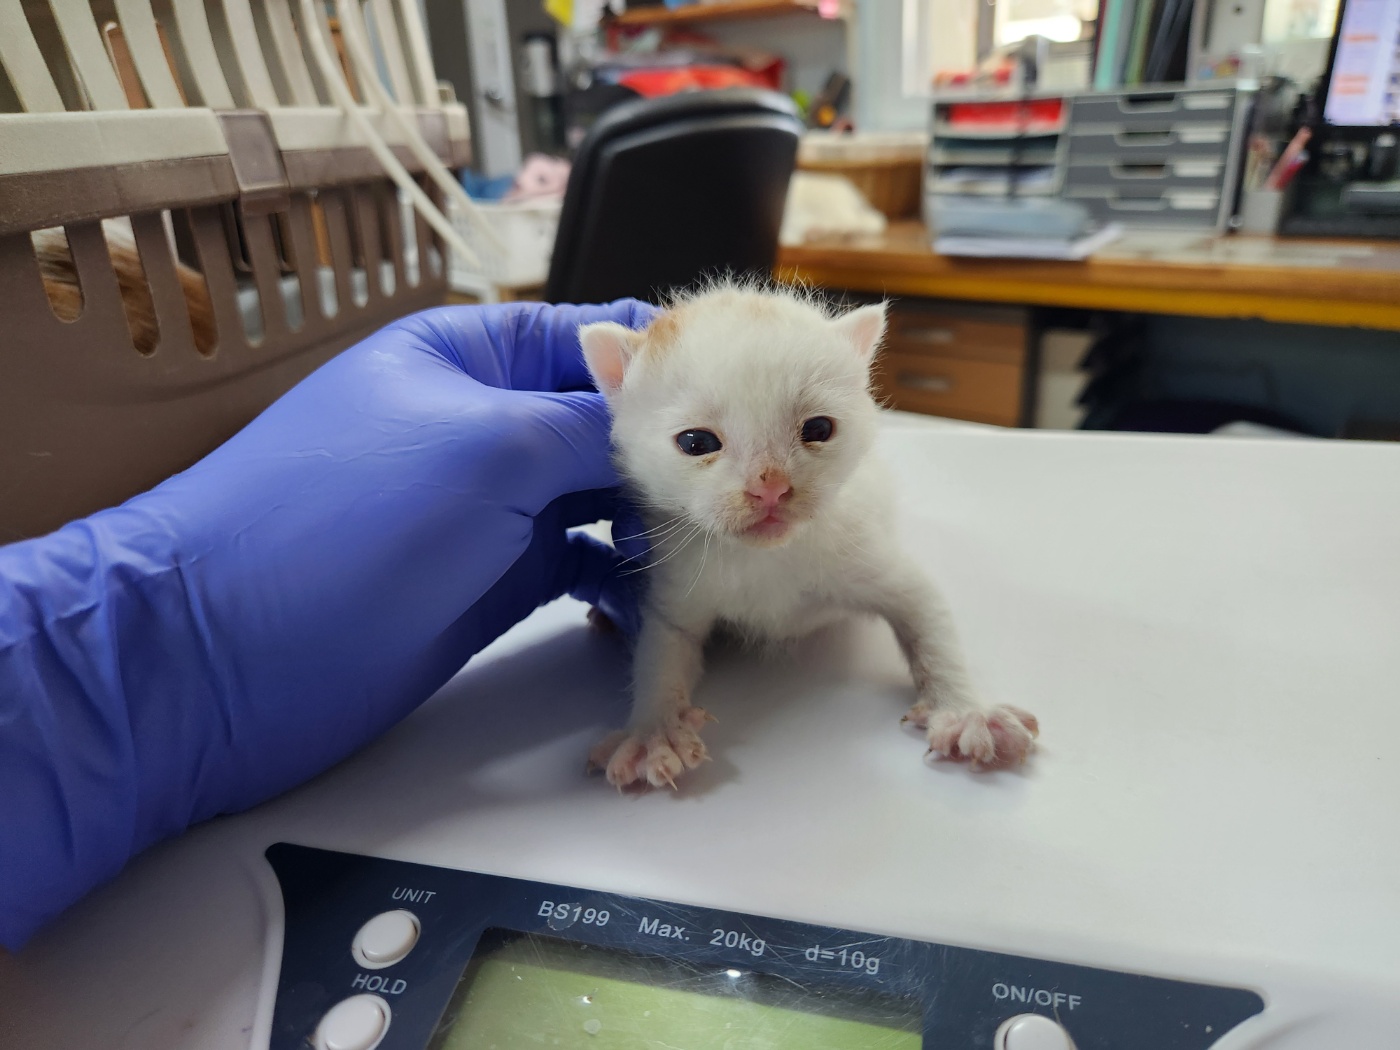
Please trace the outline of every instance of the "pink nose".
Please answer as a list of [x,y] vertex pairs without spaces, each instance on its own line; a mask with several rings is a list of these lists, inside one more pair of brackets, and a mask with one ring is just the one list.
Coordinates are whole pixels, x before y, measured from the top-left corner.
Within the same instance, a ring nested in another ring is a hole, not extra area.
[[746,487],[747,495],[758,501],[761,507],[770,511],[777,508],[779,504],[791,495],[791,486],[787,477],[778,471],[766,471],[756,478],[749,481]]

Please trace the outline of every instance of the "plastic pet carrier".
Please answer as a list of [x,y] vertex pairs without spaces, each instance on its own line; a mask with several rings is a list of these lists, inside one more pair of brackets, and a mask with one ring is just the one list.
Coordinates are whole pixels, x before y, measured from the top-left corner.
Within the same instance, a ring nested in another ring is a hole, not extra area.
[[140,492],[208,453],[315,366],[397,316],[442,302],[446,285],[445,244],[456,236],[431,203],[457,188],[445,166],[466,164],[469,149],[465,109],[441,98],[415,0],[337,0],[334,10],[315,0],[0,0],[0,543],[33,536]]

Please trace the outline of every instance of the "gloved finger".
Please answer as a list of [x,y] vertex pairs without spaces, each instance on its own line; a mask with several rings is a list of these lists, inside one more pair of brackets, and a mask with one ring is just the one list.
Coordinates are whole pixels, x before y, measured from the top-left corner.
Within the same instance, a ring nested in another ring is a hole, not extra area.
[[520,393],[500,396],[489,419],[477,422],[478,427],[489,427],[489,434],[469,433],[463,436],[472,448],[475,491],[494,494],[496,500],[532,518],[561,496],[582,491],[611,488],[620,483],[611,458],[609,413],[601,395],[590,392],[565,393]]
[[641,612],[648,580],[644,564],[621,557],[611,572],[601,577],[596,590],[588,600],[606,616],[629,642],[635,642],[641,630]]
[[425,696],[449,677],[471,657],[544,604],[567,594],[596,605],[630,638],[635,638],[641,624],[637,597],[644,574],[629,575],[619,556],[610,548],[580,533],[566,535],[550,525],[556,508],[549,508],[537,523],[529,547],[496,583],[437,638],[423,660]]
[[513,390],[564,391],[591,389],[593,384],[583,360],[577,334],[580,325],[608,320],[635,328],[645,327],[658,308],[636,300],[620,300],[609,304],[583,306],[518,303],[483,306],[452,306],[426,311],[398,321],[391,329],[417,339],[422,350],[434,353],[485,385]]
[[620,501],[618,488],[608,488],[583,491],[565,495],[556,500],[553,508],[564,528],[574,528],[606,520],[612,520],[619,509]]
[[558,591],[555,597],[567,594],[581,601],[596,605],[606,583],[620,571],[625,569],[622,557],[610,546],[584,533],[570,532],[563,553],[558,562],[555,579]]
[[585,534],[573,533],[569,538],[566,554],[560,563],[561,578],[567,578],[567,588],[563,593],[600,609],[629,641],[635,641],[640,629],[640,608],[645,585],[644,573],[612,548]]
[[513,374],[518,388],[522,383],[532,388],[559,390],[592,389],[594,385],[583,358],[577,330],[583,325],[606,321],[618,323],[634,329],[645,327],[659,311],[657,307],[637,300],[625,299],[606,304],[540,306],[534,314],[520,317],[514,348],[517,363]]
[[617,550],[630,560],[640,565],[646,564],[652,544],[657,538],[668,533],[672,522],[668,520],[659,521],[656,526],[649,526],[634,503],[619,498],[616,512],[613,518],[612,541]]

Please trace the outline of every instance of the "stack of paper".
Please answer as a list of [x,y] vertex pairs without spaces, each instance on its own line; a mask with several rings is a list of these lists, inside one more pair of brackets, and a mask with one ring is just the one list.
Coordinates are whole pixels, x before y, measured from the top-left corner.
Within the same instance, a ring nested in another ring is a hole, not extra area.
[[948,196],[938,200],[929,217],[933,225],[933,248],[938,254],[960,256],[1082,260],[1113,240],[1123,232],[1119,224],[1097,225],[1091,222],[1085,209],[1075,202],[1058,199],[962,197]]

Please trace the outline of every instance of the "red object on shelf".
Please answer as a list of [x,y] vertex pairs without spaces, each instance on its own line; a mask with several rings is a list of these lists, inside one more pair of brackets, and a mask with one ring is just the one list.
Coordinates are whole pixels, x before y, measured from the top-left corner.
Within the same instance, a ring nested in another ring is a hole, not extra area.
[[1061,124],[1064,113],[1064,100],[1059,98],[1022,101],[970,102],[955,103],[948,105],[946,121],[950,126],[973,125],[984,127],[1004,126],[1009,130],[1031,126],[1046,126],[1057,127]]
[[[644,83],[650,85],[654,76],[679,69],[684,72],[703,70],[674,90],[691,90],[701,87],[752,86],[782,92],[787,63],[781,55],[752,47],[729,48],[704,33],[682,26],[664,28],[660,51],[688,50],[695,56],[692,65],[682,67],[669,66],[638,70],[625,76],[645,73]],[[629,42],[654,30],[644,27],[626,26],[609,21],[606,29],[608,51],[615,53],[626,51]],[[726,73],[715,73],[719,70],[733,69],[748,76],[744,79],[735,79]],[[623,84],[650,97],[652,93],[624,80]],[[675,93],[669,90],[658,90],[654,94]],[[696,84],[696,80],[713,82]]]
[[658,97],[686,91],[715,89],[733,87],[771,87],[769,81],[760,75],[732,66],[689,66],[685,67],[635,70],[620,77],[617,82],[646,98]]

